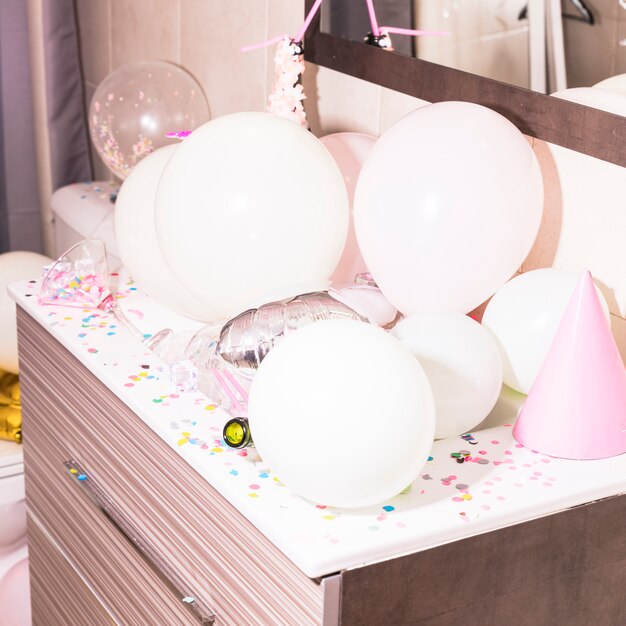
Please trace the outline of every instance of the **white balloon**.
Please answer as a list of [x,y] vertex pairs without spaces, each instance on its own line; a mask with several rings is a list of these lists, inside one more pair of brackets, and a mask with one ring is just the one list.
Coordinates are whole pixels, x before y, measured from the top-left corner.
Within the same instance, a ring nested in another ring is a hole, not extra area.
[[626,96],[622,93],[609,89],[596,86],[592,87],[582,87],[566,89],[556,92],[550,95],[558,98],[581,104],[623,116],[626,109]]
[[592,87],[603,89],[626,96],[626,72],[621,74],[615,75],[597,83]]
[[[487,306],[482,321],[483,326],[489,330],[496,341],[503,363],[504,382],[510,387],[524,394],[528,394],[541,368],[580,276],[580,272],[551,268],[546,268],[526,272],[516,277],[503,286],[493,297]],[[604,297],[596,287],[605,314],[610,324],[610,316],[608,306]]]
[[466,433],[481,422],[490,413],[498,398],[502,384],[502,365],[497,346],[489,333],[476,322],[463,314],[450,312],[414,314],[404,319],[395,326],[392,332],[415,356],[424,369],[434,395],[436,414],[436,438],[443,438]]
[[49,258],[40,254],[24,251],[17,251],[0,254],[0,368],[13,373],[18,373],[18,353],[16,311],[15,304],[7,292],[7,286],[11,283],[24,280],[41,278],[43,267],[51,262]]
[[433,397],[426,377],[419,363],[401,343],[380,328],[356,321],[328,320],[305,327],[288,336],[271,351],[261,364],[252,384],[249,401],[249,411],[251,432],[259,453],[279,479],[301,496],[318,503],[338,507],[358,507],[376,504],[396,495],[414,480],[425,463],[433,441],[435,422]]
[[122,185],[116,201],[114,218],[116,239],[120,258],[132,277],[147,293],[166,307],[185,316],[201,320],[211,320],[211,309],[191,294],[172,273],[163,256],[157,240],[155,224],[155,203],[157,187],[166,164],[180,146],[177,144],[161,148],[146,157],[135,166]]
[[200,127],[182,143],[165,168],[157,193],[156,226],[158,240],[171,271],[198,298],[212,308],[215,318],[230,317],[263,302],[325,288],[342,252],[346,240],[349,217],[347,193],[341,174],[331,155],[312,134],[287,119],[265,113],[237,113],[218,118]]
[[420,108],[400,120],[379,138],[363,166],[358,180],[354,201],[354,217],[357,239],[364,259],[377,284],[390,302],[405,315],[426,311],[452,311],[467,313],[482,303],[515,273],[531,249],[540,225],[543,205],[543,187],[540,169],[532,149],[520,131],[504,117],[486,107],[464,102],[442,102]]

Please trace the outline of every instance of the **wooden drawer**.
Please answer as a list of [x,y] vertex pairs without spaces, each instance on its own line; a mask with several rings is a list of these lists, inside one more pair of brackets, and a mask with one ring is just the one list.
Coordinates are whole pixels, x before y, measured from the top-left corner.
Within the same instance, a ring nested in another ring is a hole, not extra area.
[[[349,569],[317,581],[310,580],[121,402],[27,314],[19,310],[21,374],[23,393],[27,501],[30,509],[100,597],[110,616],[129,624],[194,624],[197,620],[143,560],[131,544],[83,492],[76,480],[68,475],[63,463],[71,458],[79,461],[148,541],[193,587],[194,595],[215,610],[217,623],[235,626],[323,624],[327,626],[408,625],[452,626],[459,624],[541,626],[551,624],[612,626],[626,622],[626,534],[619,523],[626,515],[626,495],[616,496],[416,553]],[[42,566],[36,550],[33,564],[34,604],[43,607],[38,615],[61,610],[47,595],[56,593],[59,581]],[[101,623],[72,620],[73,604],[65,623]],[[39,539],[31,534],[31,545]]]
[[218,624],[322,624],[324,586],[308,578],[132,412],[33,319],[19,309],[20,364],[23,405],[27,502],[28,506],[124,624],[195,624],[195,616],[170,590],[118,529],[90,500],[64,468],[64,461],[77,459],[159,554],[194,588],[195,596],[215,611]]
[[94,626],[103,626],[117,622],[93,590],[85,581],[81,574],[72,567],[58,546],[35,517],[31,514],[28,518],[29,550],[33,626],[67,626],[67,624],[88,624]]
[[31,514],[36,516],[68,559],[98,593],[118,622],[125,624],[154,624],[161,623],[181,626],[194,623],[194,618],[187,607],[172,592],[165,582],[134,547],[130,541],[90,499],[83,493],[77,480],[68,480],[63,469],[59,471],[57,462],[58,451],[49,446],[47,460],[52,462],[44,462],[41,455],[31,458],[30,480],[36,480],[38,484],[30,492],[28,501]]

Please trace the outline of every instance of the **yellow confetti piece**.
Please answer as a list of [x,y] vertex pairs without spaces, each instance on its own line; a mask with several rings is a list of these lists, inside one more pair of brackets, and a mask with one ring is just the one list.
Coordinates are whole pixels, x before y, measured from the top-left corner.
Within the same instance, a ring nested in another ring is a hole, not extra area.
[[177,442],[179,447],[189,442],[187,438],[182,438],[184,439],[181,439]]
[[207,405],[203,408],[208,411],[212,411],[216,409],[217,407],[218,406],[214,405],[210,404],[212,405]]
[[337,518],[337,516],[333,515],[325,515],[324,514],[323,519],[331,521]]
[[181,435],[184,437],[190,437],[190,433],[188,432],[181,432]]
[[73,319],[71,318],[73,317],[67,316],[69,317],[64,317],[63,319],[68,321]]
[[463,496],[462,496],[464,500],[471,500],[474,498],[469,494],[463,494]]
[[79,473],[78,472],[76,469],[72,468],[70,469],[70,473],[75,474]]
[[211,452],[218,453],[219,453],[223,452],[223,448],[217,447],[211,449]]
[[148,375],[148,373],[146,372],[142,372],[137,375],[140,377],[147,377]]
[[253,492],[254,493],[249,493],[248,496],[252,498],[258,498],[259,496],[258,494]]

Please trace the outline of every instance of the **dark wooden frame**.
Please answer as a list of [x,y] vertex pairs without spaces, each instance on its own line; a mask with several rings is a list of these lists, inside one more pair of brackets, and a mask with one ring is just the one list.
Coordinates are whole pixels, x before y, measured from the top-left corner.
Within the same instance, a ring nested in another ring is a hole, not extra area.
[[[361,43],[348,40],[321,32],[319,13],[311,24],[305,42],[305,59],[311,62],[430,102],[457,100],[478,103],[499,112],[512,122],[525,134],[613,163],[626,167],[626,117],[621,116],[549,96],[422,60],[386,51]],[[306,0],[307,13],[315,0]]]
[[340,624],[344,626],[378,626],[383,624],[433,626],[500,626],[504,625],[527,626],[563,625],[578,626],[624,624],[626,616],[626,534],[617,520],[622,520],[626,511],[626,495],[619,495],[565,510],[561,512],[393,559],[341,572]]

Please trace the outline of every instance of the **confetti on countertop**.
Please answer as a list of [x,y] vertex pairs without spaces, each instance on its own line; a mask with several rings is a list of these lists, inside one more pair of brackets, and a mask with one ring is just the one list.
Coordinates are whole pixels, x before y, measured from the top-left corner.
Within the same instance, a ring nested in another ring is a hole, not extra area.
[[[284,552],[309,576],[316,577],[360,564],[412,552],[484,532],[626,491],[626,455],[607,460],[578,462],[556,459],[524,448],[512,438],[512,423],[435,442],[419,476],[402,493],[376,506],[356,510],[340,509],[304,500],[287,488],[251,447],[239,451],[224,446],[222,428],[229,417],[214,401],[199,392],[171,393],[168,365],[140,344],[114,318],[101,311],[70,309],[53,305],[39,306],[32,283],[16,283],[9,288],[13,297],[119,397],[165,441],[230,502]],[[153,335],[167,326],[177,332],[194,332],[203,326],[164,310],[130,282],[117,274],[119,303],[144,335]],[[388,445],[381,426],[381,445]]]

